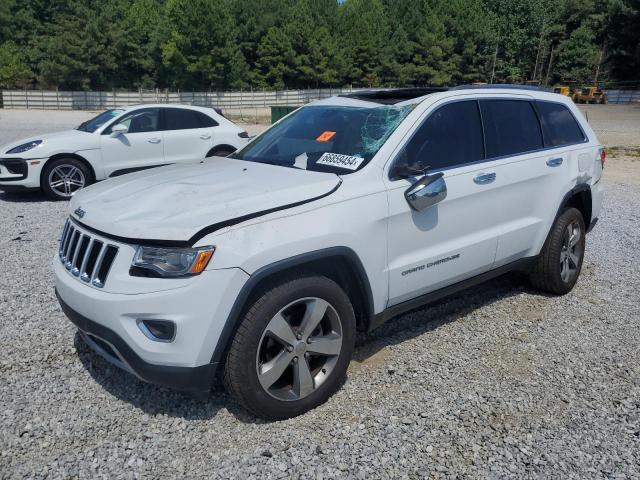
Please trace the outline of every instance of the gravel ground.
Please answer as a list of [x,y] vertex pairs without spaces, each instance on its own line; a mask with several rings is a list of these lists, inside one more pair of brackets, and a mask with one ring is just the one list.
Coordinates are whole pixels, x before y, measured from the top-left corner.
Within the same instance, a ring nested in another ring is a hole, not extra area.
[[[369,336],[361,336],[344,387],[323,406],[297,419],[269,423],[256,420],[237,408],[224,393],[214,393],[208,401],[197,401],[176,392],[143,383],[103,361],[84,346],[54,300],[50,264],[65,215],[66,204],[47,202],[41,195],[0,195],[0,345],[0,478],[150,478],[169,477],[418,478],[640,478],[640,448],[640,256],[640,185],[607,182],[606,206],[596,229],[589,235],[585,265],[575,290],[562,298],[536,294],[517,274],[503,277],[435,305],[392,320]],[[0,122],[0,144],[7,131]],[[65,127],[49,117],[46,122]]]

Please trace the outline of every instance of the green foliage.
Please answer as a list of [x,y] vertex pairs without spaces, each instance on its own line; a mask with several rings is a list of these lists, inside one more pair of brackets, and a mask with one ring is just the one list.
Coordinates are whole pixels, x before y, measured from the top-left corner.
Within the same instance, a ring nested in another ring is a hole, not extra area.
[[588,83],[593,81],[599,58],[599,50],[595,42],[595,35],[593,31],[586,26],[580,26],[570,34],[569,38],[561,42],[559,46],[559,52],[555,70],[561,79],[569,79],[574,80],[580,83]]
[[597,74],[599,79],[640,82],[640,0],[344,0],[189,0],[0,0],[0,77],[5,86],[31,84],[42,88],[58,87],[64,89],[166,88],[178,89],[309,88],[350,85],[357,87],[444,85],[478,82],[514,82],[535,81],[543,83],[562,81],[592,82]]
[[20,48],[14,43],[9,41],[0,44],[0,88],[7,88],[24,87],[30,78],[32,73],[24,62]]

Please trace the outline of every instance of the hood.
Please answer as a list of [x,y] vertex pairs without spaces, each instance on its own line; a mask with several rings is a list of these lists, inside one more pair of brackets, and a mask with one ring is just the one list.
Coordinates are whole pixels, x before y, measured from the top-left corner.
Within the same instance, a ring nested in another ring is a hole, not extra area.
[[[72,216],[86,226],[108,234],[129,239],[193,242],[210,232],[284,208],[290,207],[327,195],[337,188],[342,181],[337,175],[217,157],[212,157],[202,161],[186,164],[168,166],[126,175],[107,180],[84,189],[74,196],[69,208]],[[75,212],[80,209],[82,218]]]
[[5,154],[8,150],[32,141],[38,140],[42,140],[43,143],[31,150],[20,154],[10,154],[13,155],[29,156],[40,155],[37,153],[49,148],[51,142],[65,141],[75,137],[86,137],[92,135],[89,133],[76,130],[66,130],[64,131],[49,133],[20,139],[6,144],[0,147],[0,155]]

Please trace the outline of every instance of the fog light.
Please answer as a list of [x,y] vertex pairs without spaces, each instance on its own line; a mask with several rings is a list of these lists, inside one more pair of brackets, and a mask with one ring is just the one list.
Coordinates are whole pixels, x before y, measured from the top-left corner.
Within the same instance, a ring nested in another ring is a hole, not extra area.
[[154,341],[169,343],[174,340],[176,332],[176,326],[172,321],[160,320],[137,320],[137,325],[146,337]]

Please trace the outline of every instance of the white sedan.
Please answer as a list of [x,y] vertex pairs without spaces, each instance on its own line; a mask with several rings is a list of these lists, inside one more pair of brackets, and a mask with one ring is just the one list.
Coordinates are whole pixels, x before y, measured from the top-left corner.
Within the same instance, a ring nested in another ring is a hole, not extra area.
[[227,156],[248,142],[248,133],[210,108],[161,104],[157,105],[137,105],[108,110],[83,123],[75,129],[25,139],[0,147],[0,190],[17,191],[40,189],[52,199],[69,199],[80,189],[97,181],[144,169],[190,161],[212,156]]

